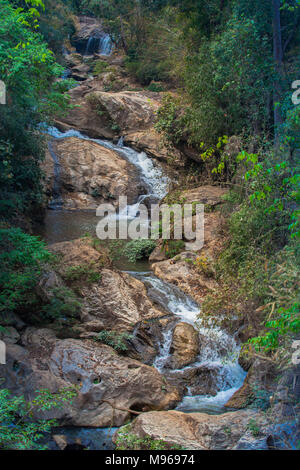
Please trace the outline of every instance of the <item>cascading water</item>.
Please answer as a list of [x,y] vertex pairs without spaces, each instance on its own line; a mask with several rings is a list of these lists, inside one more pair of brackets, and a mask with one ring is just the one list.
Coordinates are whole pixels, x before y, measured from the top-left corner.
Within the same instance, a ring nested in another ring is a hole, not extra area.
[[[163,308],[176,316],[178,321],[189,323],[198,329],[201,338],[205,340],[196,362],[184,368],[172,371],[182,373],[190,369],[205,368],[217,371],[217,382],[218,392],[216,396],[202,395],[192,396],[189,391],[177,409],[183,411],[195,411],[218,412],[222,411],[225,404],[229,399],[243,384],[246,374],[238,363],[239,352],[239,348],[234,338],[222,330],[216,327],[205,328],[202,324],[201,318],[199,319],[200,308],[192,299],[177,288],[177,287],[167,283],[148,273],[131,273],[145,284],[148,290],[149,297],[156,301]],[[163,332],[163,340],[160,346],[159,353],[155,360],[153,365],[162,373],[166,372],[166,366],[169,358],[173,332],[175,325],[174,323]]]
[[113,44],[110,35],[106,33],[103,36],[99,37],[99,33],[96,35],[92,36],[88,39],[84,53],[85,56],[92,55],[93,53],[97,53],[104,56],[110,56],[112,52]]
[[[181,322],[186,322],[199,329],[200,338],[204,339],[204,347],[201,340],[200,353],[195,363],[178,370],[170,371],[174,373],[184,373],[190,369],[205,368],[215,371],[217,378],[217,392],[216,396],[208,395],[192,395],[191,387],[177,409],[183,411],[201,411],[215,413],[223,412],[223,406],[233,394],[242,384],[246,375],[238,363],[239,348],[233,338],[223,331],[215,327],[205,328],[199,318],[200,308],[192,299],[175,286],[162,281],[150,273],[130,273],[140,279],[147,287],[149,296],[166,311],[175,316],[175,321],[168,325],[163,332],[163,339],[160,345],[159,352],[153,364],[161,373],[169,373],[168,364],[173,333],[176,323]],[[74,137],[95,142],[102,146],[114,150],[138,169],[147,194],[141,196],[136,203],[126,208],[119,216],[129,219],[136,217],[141,202],[150,195],[157,201],[164,197],[168,190],[169,180],[162,172],[161,168],[154,165],[152,160],[143,152],[139,153],[125,146],[123,138],[120,139],[117,145],[105,140],[92,139],[75,130],[70,130],[66,132],[61,132],[53,127],[44,129],[44,131],[57,139]],[[53,151],[52,156],[55,163],[57,158]]]
[[93,47],[92,49],[92,45],[93,45],[95,41],[98,41],[98,38],[96,38],[92,36],[90,37],[89,37],[84,54],[85,56],[89,55],[90,52],[91,54],[95,51],[91,50],[95,48]]
[[113,44],[111,38],[109,34],[105,34],[101,39],[100,37],[99,46],[99,54],[106,56],[107,56],[111,55],[112,51]]
[[[48,127],[43,131],[57,139],[61,139],[69,137],[76,137],[85,140],[92,141],[102,146],[115,151],[137,168],[144,186],[147,192],[147,195],[142,195],[136,203],[126,208],[129,217],[132,218],[136,216],[140,205],[146,197],[150,197],[154,201],[158,201],[164,197],[167,194],[170,181],[168,177],[163,175],[163,173],[159,166],[155,166],[152,159],[147,156],[144,152],[138,152],[124,145],[122,137],[116,145],[109,141],[98,139],[93,139],[86,136],[75,130],[69,130],[65,132],[60,132],[56,127]],[[119,215],[126,216],[125,212]]]

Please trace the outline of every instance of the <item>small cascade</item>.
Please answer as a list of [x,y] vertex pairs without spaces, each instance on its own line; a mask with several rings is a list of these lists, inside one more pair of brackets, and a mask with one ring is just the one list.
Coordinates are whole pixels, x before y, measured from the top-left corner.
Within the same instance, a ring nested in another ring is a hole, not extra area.
[[[225,404],[229,399],[243,384],[246,374],[238,363],[239,352],[239,348],[234,338],[221,329],[213,326],[209,328],[203,326],[201,319],[198,318],[200,311],[199,306],[188,296],[176,287],[161,280],[149,273],[130,273],[134,276],[142,281],[147,288],[149,297],[157,303],[164,309],[175,315],[178,319],[178,322],[185,322],[194,326],[199,332],[202,342],[200,353],[195,363],[178,370],[172,371],[182,373],[189,369],[195,369],[201,367],[217,371],[217,380],[218,392],[216,396],[202,395],[192,396],[189,391],[177,409],[183,411],[195,411],[220,412]],[[166,365],[170,356],[170,350],[175,323],[166,327],[166,329],[163,333],[163,340],[160,346],[159,353],[155,360],[153,365],[162,373],[167,372]]]
[[95,37],[91,36],[90,38],[89,36],[84,54],[85,56],[89,55],[90,52],[91,54],[95,51],[93,49],[92,51],[92,46],[95,40],[98,40]]
[[139,206],[145,199],[150,197],[153,202],[158,201],[164,197],[167,194],[170,181],[168,177],[164,175],[160,166],[154,164],[152,159],[147,156],[145,152],[138,152],[128,147],[124,146],[124,139],[121,137],[117,145],[109,141],[98,139],[93,139],[86,136],[75,130],[69,130],[65,132],[60,132],[56,127],[46,127],[43,131],[56,139],[60,139],[70,137],[76,137],[84,140],[88,140],[119,153],[123,158],[136,167],[140,174],[141,180],[148,194],[140,196],[137,202],[127,208],[129,217],[134,218],[138,211]]
[[111,38],[109,34],[105,34],[99,41],[99,54],[102,55],[107,56],[111,55],[112,51],[113,44]]
[[60,162],[58,157],[55,153],[51,142],[48,142],[48,147],[49,151],[54,163],[54,181],[52,191],[52,198],[50,202],[49,203],[49,208],[53,210],[58,210],[62,209],[63,203],[63,201],[61,195],[61,184],[60,179],[61,167]]

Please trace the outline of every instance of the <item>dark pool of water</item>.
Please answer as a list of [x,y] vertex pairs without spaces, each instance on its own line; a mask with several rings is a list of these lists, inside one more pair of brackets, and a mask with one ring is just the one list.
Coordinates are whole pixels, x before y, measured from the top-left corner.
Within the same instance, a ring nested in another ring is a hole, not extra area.
[[[96,226],[100,219],[100,217],[95,216],[95,211],[86,211],[82,210],[78,211],[52,210],[47,210],[44,223],[36,227],[35,234],[41,236],[49,245],[62,242],[74,240],[82,237],[87,234],[96,237]],[[149,271],[149,264],[147,260],[140,260],[135,263],[130,263],[125,257],[121,257],[114,261],[114,267],[123,271],[133,271],[142,272]],[[107,245],[111,242],[107,241]]]
[[[62,427],[54,429],[53,435],[62,435],[66,437],[69,445],[73,445],[79,442],[85,449],[90,450],[114,450],[115,447],[112,441],[112,437],[118,428],[115,427],[111,428],[93,428],[71,427]],[[53,439],[50,439],[50,442],[48,444],[50,450],[58,450],[58,447]]]

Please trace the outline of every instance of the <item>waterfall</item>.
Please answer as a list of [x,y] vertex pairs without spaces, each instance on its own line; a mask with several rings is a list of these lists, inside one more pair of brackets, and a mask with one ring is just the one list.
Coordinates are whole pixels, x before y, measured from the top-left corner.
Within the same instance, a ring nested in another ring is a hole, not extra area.
[[[91,37],[89,37],[87,44],[86,49],[84,53],[84,55],[88,55],[91,48],[91,45],[95,39],[92,35]],[[93,51],[90,52],[93,53]]]
[[[177,322],[185,322],[194,326],[199,332],[200,337],[205,339],[205,346],[201,347],[200,353],[195,363],[172,372],[183,372],[189,369],[195,369],[201,367],[205,367],[217,371],[217,385],[219,390],[216,396],[202,395],[191,396],[189,391],[177,409],[183,411],[197,411],[220,412],[225,404],[230,398],[243,384],[246,374],[241,367],[238,362],[239,353],[240,349],[234,338],[218,327],[212,326],[210,328],[204,327],[199,315],[201,311],[199,306],[188,296],[175,286],[165,282],[148,273],[129,273],[139,279],[144,283],[148,290],[149,297],[156,301],[162,307],[177,317]],[[153,365],[162,373],[166,372],[165,366],[169,360],[173,333],[175,325],[167,326],[163,334],[163,339],[160,345],[158,356],[156,358]]]
[[111,54],[112,50],[112,46],[113,46],[111,38],[109,34],[105,34],[99,41],[99,54],[106,56],[108,56]]
[[85,140],[91,141],[116,152],[131,164],[134,165],[139,172],[141,179],[148,194],[140,196],[139,200],[134,204],[128,207],[128,213],[132,218],[136,216],[140,204],[147,197],[151,197],[153,201],[158,201],[164,197],[167,194],[170,181],[168,177],[163,175],[162,169],[154,164],[153,160],[143,152],[138,152],[128,147],[124,146],[123,140],[120,139],[118,144],[114,144],[109,141],[98,139],[93,139],[86,136],[75,130],[69,130],[65,132],[60,132],[56,127],[48,127],[43,130],[48,134],[57,139],[60,139],[70,137],[76,137]]
[[[164,328],[158,354],[153,365],[160,373],[183,373],[188,370],[203,368],[208,370],[212,370],[217,378],[217,395],[196,395],[192,396],[189,387],[186,395],[176,409],[187,412],[196,411],[219,413],[224,411],[223,407],[229,399],[242,385],[246,375],[238,363],[239,347],[233,337],[213,325],[209,329],[201,320],[201,311],[199,305],[191,298],[175,286],[159,279],[151,273],[142,273],[130,272],[130,274],[139,279],[144,283],[147,289],[149,298],[155,301],[161,308],[174,316],[174,321],[170,323]],[[75,130],[70,130],[66,132],[61,132],[53,126],[43,131],[58,139],[73,137],[91,141],[116,152],[138,169],[141,180],[145,186],[147,193],[139,197],[137,202],[127,207],[118,217],[129,219],[136,217],[140,205],[146,197],[150,195],[157,201],[163,198],[168,191],[169,179],[163,175],[162,169],[154,164],[152,159],[143,152],[137,152],[125,146],[122,137],[117,144],[104,140],[90,138]],[[167,368],[170,357],[170,351],[174,328],[178,322],[185,322],[194,326],[199,332],[201,345],[199,354],[194,363],[175,371]],[[55,163],[56,183],[53,193],[59,195],[59,175],[60,167],[58,159],[52,151],[52,157]]]

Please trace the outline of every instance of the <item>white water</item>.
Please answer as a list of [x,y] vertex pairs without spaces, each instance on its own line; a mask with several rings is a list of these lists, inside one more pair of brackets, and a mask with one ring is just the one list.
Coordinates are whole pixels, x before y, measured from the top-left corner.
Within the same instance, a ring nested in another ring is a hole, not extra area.
[[105,33],[102,37],[97,36],[97,35],[89,37],[84,54],[86,56],[95,52],[97,52],[101,55],[106,56],[110,56],[112,52],[113,44],[111,38],[109,34]]
[[[191,396],[189,391],[177,409],[186,412],[193,411],[222,412],[224,405],[234,393],[243,383],[246,374],[238,363],[239,348],[234,339],[222,330],[214,327],[204,328],[198,317],[200,313],[200,308],[191,298],[182,292],[175,286],[162,281],[149,273],[130,273],[146,284],[149,297],[155,297],[156,302],[163,308],[176,316],[178,320],[188,323],[199,329],[201,337],[201,350],[196,362],[176,372],[182,372],[191,368],[205,367],[216,370],[218,377],[218,392],[216,396],[209,396],[205,395]],[[139,153],[130,148],[124,146],[122,138],[117,145],[105,140],[92,139],[75,130],[70,130],[66,132],[61,132],[54,127],[44,129],[45,132],[58,139],[74,136],[84,140],[89,140],[117,152],[136,167],[139,171],[148,193],[159,201],[167,193],[169,180],[163,175],[162,170],[154,165],[152,160],[143,152]],[[153,365],[163,374],[166,369],[166,365],[170,356],[170,350],[175,322],[171,327],[167,327],[163,333],[163,340],[160,346],[158,355]],[[139,205],[146,196],[144,195],[134,204],[126,208],[127,212],[118,216],[133,218],[137,215]]]
[[113,46],[111,38],[109,34],[104,34],[106,35],[102,37],[99,42],[99,54],[106,56],[107,56],[111,55]]
[[124,146],[122,137],[116,145],[109,141],[100,139],[93,139],[83,134],[76,130],[71,129],[65,132],[60,131],[54,127],[44,127],[44,132],[50,135],[56,139],[61,139],[71,137],[75,137],[94,142],[104,147],[115,151],[125,159],[136,167],[140,174],[141,179],[147,192],[147,195],[142,195],[136,203],[127,207],[125,211],[118,216],[123,217],[134,218],[137,214],[139,206],[146,196],[158,201],[164,197],[167,194],[170,181],[168,177],[163,174],[162,169],[154,164],[152,159],[147,156],[145,152],[138,152],[128,147]]
[[[200,337],[201,350],[196,362],[180,370],[173,371],[176,372],[183,372],[188,369],[194,369],[200,367],[205,367],[216,370],[218,375],[217,385],[219,390],[216,396],[199,395],[195,396],[188,394],[177,408],[182,411],[197,411],[220,412],[225,404],[230,398],[243,384],[246,374],[238,363],[239,352],[239,348],[234,338],[222,330],[215,327],[205,328],[199,318],[200,310],[199,306],[188,296],[182,292],[176,287],[161,280],[152,275],[140,273],[131,273],[136,277],[143,281],[148,289],[148,295],[153,298],[171,313],[178,317],[178,321],[182,321],[191,324],[199,331]],[[163,340],[157,357],[153,365],[162,373],[166,370],[165,366],[170,356],[170,350],[174,325],[163,332]]]

